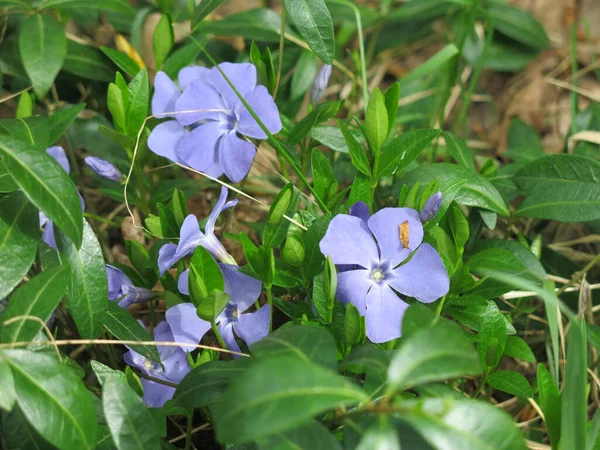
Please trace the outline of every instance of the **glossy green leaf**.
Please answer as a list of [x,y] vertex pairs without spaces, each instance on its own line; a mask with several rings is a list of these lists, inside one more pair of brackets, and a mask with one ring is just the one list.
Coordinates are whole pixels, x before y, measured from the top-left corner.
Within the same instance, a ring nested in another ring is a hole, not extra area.
[[407,337],[402,347],[394,355],[388,370],[389,391],[396,391],[420,384],[468,375],[476,375],[482,371],[473,347],[460,328],[443,324],[439,324],[431,328],[426,328]]
[[304,40],[317,56],[326,64],[333,64],[335,53],[335,39],[332,19],[324,0],[284,0],[283,2],[289,18]]
[[10,366],[6,359],[0,353],[0,385],[3,389],[0,389],[0,408],[6,411],[10,411],[13,409],[16,399],[16,393],[14,385],[14,382]]
[[48,119],[50,130],[49,128],[48,144],[51,145],[57,142],[59,139],[65,132],[69,126],[85,108],[86,104],[84,103],[66,107],[55,111]]
[[339,442],[329,430],[323,425],[316,421],[311,421],[308,425],[300,426],[284,433],[278,433],[258,442],[258,450],[296,450],[300,449],[323,450],[341,450],[341,446]]
[[27,117],[32,115],[33,106],[32,97],[28,92],[24,92],[19,96],[19,100],[15,117],[17,119]]
[[355,448],[358,450],[386,449],[387,450],[400,450],[400,443],[398,435],[396,431],[390,422],[387,417],[380,417],[377,423],[368,428],[361,439],[359,445]]
[[522,398],[533,398],[533,391],[528,381],[520,372],[508,371],[498,371],[490,374],[487,379],[487,383],[493,388],[516,396]]
[[600,162],[585,157],[563,154],[557,154],[538,159],[527,164],[513,176],[515,184],[528,195],[520,205],[515,213],[519,216],[552,219],[565,222],[577,222],[595,220],[600,218]]
[[96,9],[104,11],[110,11],[126,15],[133,16],[134,10],[132,6],[125,0],[48,0],[43,2],[41,6],[42,9],[54,8],[83,9]]
[[336,102],[326,102],[318,105],[293,127],[288,136],[288,142],[290,145],[294,145],[298,143],[307,136],[314,126],[331,118],[335,117],[344,102],[338,101]]
[[451,180],[457,180],[462,179],[466,181],[455,197],[457,203],[470,206],[475,206],[493,211],[503,216],[508,216],[509,212],[507,204],[498,191],[489,181],[482,176],[456,165],[444,163],[436,163],[428,165],[424,165],[407,173],[400,178],[399,184],[406,184],[410,186],[414,184],[418,181],[423,185],[439,179],[440,183]]
[[482,325],[479,331],[478,339],[477,352],[484,368],[495,368],[499,363],[503,355],[507,337],[507,331],[503,315],[496,304],[491,300],[482,315]]
[[22,192],[16,192],[0,200],[0,297],[5,298],[23,278],[27,273],[35,258],[37,247],[37,243],[40,237],[38,213],[34,206],[30,203]]
[[303,50],[299,58],[292,76],[290,91],[290,100],[296,100],[304,96],[304,95],[312,85],[318,70],[318,58],[314,53],[308,50]]
[[2,437],[7,450],[56,450],[56,447],[52,445],[40,435],[32,425],[27,420],[24,416],[22,410],[16,405],[9,414],[2,414],[2,420],[1,425],[3,433]]
[[102,330],[103,316],[106,307],[108,296],[107,278],[105,265],[101,247],[87,220],[84,224],[83,241],[79,251],[70,239],[65,236],[60,230],[55,230],[57,246],[62,265],[70,265],[70,282],[67,287],[67,294],[68,298],[67,307],[74,319],[80,334],[83,338],[95,338],[99,336]]
[[149,94],[148,74],[145,69],[138,72],[134,79],[130,83],[128,87],[129,100],[127,106],[126,112],[127,134],[135,140],[148,114]]
[[127,382],[127,378],[125,373],[121,371],[113,369],[97,361],[93,360],[89,363],[101,386],[106,380],[111,377],[116,377],[120,378],[123,382]]
[[371,176],[371,170],[369,161],[366,154],[365,150],[361,144],[349,130],[343,121],[338,120],[338,126],[343,136],[350,154],[354,167],[365,175],[369,177]]
[[296,356],[281,356],[277,358],[268,358],[256,363],[241,377],[235,380],[225,394],[221,404],[215,412],[215,425],[217,438],[220,442],[241,443],[260,439],[268,435],[285,431],[308,421],[311,417],[329,410],[366,401],[367,397],[355,384],[331,371]]
[[[117,303],[105,300],[106,310],[104,317],[104,325],[109,332],[118,339],[122,340],[143,342],[153,341],[153,339],[143,326],[126,310],[120,307]],[[154,361],[160,363],[160,357],[157,349],[154,345],[144,344],[127,344],[130,348],[141,355]]]
[[398,82],[396,82],[389,87],[384,93],[385,105],[388,117],[388,135],[395,129],[400,93],[400,86]]
[[11,367],[17,393],[17,402],[23,414],[34,428],[51,443],[60,448],[94,448],[96,432],[96,415],[92,395],[86,388],[83,382],[73,370],[54,357],[23,350],[10,350],[2,352]]
[[294,189],[293,185],[290,183],[283,187],[277,196],[272,202],[263,234],[263,246],[271,248],[277,248],[283,241],[290,226],[290,222],[284,215],[290,218],[295,214],[300,195]]
[[174,36],[173,27],[171,22],[171,18],[169,14],[163,14],[160,19],[157,25],[152,36],[152,44],[156,65],[157,68],[161,68],[169,53],[174,44]]
[[318,244],[324,236],[330,221],[331,221],[331,214],[327,214],[314,221],[304,235],[305,258],[304,259],[304,276],[306,280],[310,280],[320,272],[324,259],[324,257],[320,251]]
[[203,20],[212,12],[225,2],[227,0],[202,0],[196,7],[194,11],[194,16],[192,20],[191,25],[192,30]]
[[539,364],[537,368],[537,383],[538,387],[540,408],[544,414],[544,419],[550,440],[553,446],[557,446],[560,438],[561,428],[561,399],[559,391],[552,378],[548,370],[543,364]]
[[137,63],[125,53],[119,51],[119,50],[108,47],[103,46],[99,49],[106,55],[122,70],[130,77],[133,78],[142,70]]
[[460,166],[475,171],[475,167],[472,152],[468,147],[464,139],[449,131],[444,131],[444,137],[446,144],[447,151],[457,163]]
[[432,398],[404,404],[413,404],[415,410],[398,415],[399,419],[408,423],[436,450],[453,449],[486,450],[527,450],[522,432],[514,424],[511,416],[502,410],[484,402],[474,401],[466,399],[442,398]]
[[114,77],[114,73],[107,60],[102,53],[92,46],[80,44],[69,39],[67,47],[67,52],[63,67],[63,70],[78,76],[92,80],[108,82],[112,81]]
[[46,322],[62,299],[69,281],[69,269],[65,266],[58,266],[42,272],[20,287],[11,297],[7,307],[3,314],[1,319],[5,324],[0,328],[1,342],[8,343],[32,340],[42,328],[42,324],[36,321],[23,319],[6,324],[11,319],[19,316],[38,317],[41,321]]
[[[194,278],[195,282],[200,288],[199,294],[201,298],[197,299],[200,301],[205,298],[214,290],[223,291],[224,287],[224,283],[223,276],[216,262],[209,252],[203,247],[199,246],[194,251],[190,264],[190,271],[194,271]],[[190,283],[192,283],[192,276],[190,276]]]
[[33,204],[40,209],[68,236],[74,241],[76,246],[80,246],[83,234],[83,216],[78,193],[72,181],[59,164],[50,156],[46,152],[42,152],[28,144],[0,134],[0,155],[4,165],[26,195]]
[[525,361],[535,363],[536,359],[531,349],[525,340],[517,336],[507,336],[506,344],[504,354],[511,357]]
[[221,400],[225,391],[232,382],[238,378],[242,377],[250,362],[246,357],[231,361],[210,361],[200,365],[191,371],[180,383],[174,395],[173,400],[177,406],[193,408],[199,408],[218,404]]
[[380,150],[388,135],[388,116],[385,101],[385,97],[379,88],[375,88],[370,98],[365,115],[365,132],[368,141],[374,154],[379,154]]
[[497,3],[486,9],[487,15],[492,19],[495,29],[515,40],[532,47],[542,49],[549,47],[550,43],[548,36],[542,24],[530,13],[522,9]]
[[586,449],[587,401],[587,354],[585,322],[582,320],[571,321],[571,327],[567,341],[567,353],[565,381],[562,397],[561,425],[560,430],[561,435],[560,446],[564,449]]
[[441,134],[441,130],[433,129],[425,129],[423,130],[412,130],[401,134],[389,142],[383,147],[381,152],[378,171],[375,175],[378,178],[389,176],[398,171],[404,170],[410,163],[416,159],[419,155],[435,138]]
[[153,417],[140,398],[127,384],[115,377],[108,377],[103,386],[103,408],[106,421],[111,431],[113,440],[118,450],[160,450],[160,439]]
[[38,97],[43,98],[50,89],[58,73],[63,65],[67,51],[67,41],[63,27],[54,19],[46,15],[36,14],[27,19],[21,26],[19,32],[19,50],[23,65]]

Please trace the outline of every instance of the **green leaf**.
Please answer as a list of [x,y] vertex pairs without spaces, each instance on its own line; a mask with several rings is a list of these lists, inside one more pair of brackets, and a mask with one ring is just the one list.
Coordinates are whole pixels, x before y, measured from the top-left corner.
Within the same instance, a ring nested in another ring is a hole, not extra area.
[[494,28],[509,37],[524,44],[535,48],[544,49],[550,47],[550,42],[543,25],[528,12],[522,9],[503,4],[495,3],[486,10],[487,15],[492,19]]
[[543,364],[538,364],[537,371],[537,382],[540,402],[540,407],[544,415],[544,420],[546,425],[546,429],[551,443],[555,449],[560,439],[561,427],[561,399],[559,391],[548,370]]
[[1,425],[3,433],[3,440],[6,445],[6,449],[17,450],[28,450],[32,449],[39,450],[56,450],[56,447],[52,445],[40,435],[32,425],[27,420],[23,415],[23,413],[18,405],[8,414],[2,414],[2,420]]
[[370,179],[361,173],[357,173],[353,182],[350,193],[348,201],[348,205],[352,206],[359,201],[364,201],[371,209],[372,203],[372,194],[371,190]]
[[152,38],[152,43],[155,60],[157,68],[161,68],[169,53],[174,44],[174,35],[170,14],[163,14],[155,28]]
[[212,12],[225,2],[227,0],[202,0],[196,7],[194,11],[194,16],[191,23],[191,29],[194,30],[198,24]]
[[193,271],[195,283],[200,289],[198,292],[201,298],[198,299],[199,302],[207,297],[213,290],[224,291],[224,279],[217,263],[208,251],[203,246],[198,246],[194,251],[190,264],[190,285],[192,282],[192,273]]
[[349,151],[341,131],[338,127],[330,126],[315,126],[309,131],[309,136],[320,143],[330,148],[331,150],[343,153],[348,153]]
[[444,137],[446,144],[447,151],[457,163],[461,167],[475,171],[475,167],[472,153],[466,144],[465,140],[455,134],[445,130]]
[[497,371],[489,375],[486,382],[493,388],[521,398],[533,398],[533,391],[527,379],[520,373],[513,371]]
[[159,435],[153,417],[140,398],[127,384],[115,377],[108,377],[103,386],[103,408],[106,421],[111,431],[113,440],[118,450],[157,450],[161,449]]
[[0,390],[0,408],[6,411],[10,411],[13,409],[16,399],[16,394],[14,386],[14,382],[10,366],[5,358],[0,353],[0,385],[3,387]]
[[323,450],[341,450],[342,448],[339,442],[329,430],[323,425],[316,421],[311,421],[308,425],[304,425],[282,433],[275,434],[265,439],[258,442],[258,450],[270,450],[274,449],[281,450],[296,450],[300,449]]
[[525,191],[528,196],[519,206],[516,212],[517,216],[551,219],[566,222],[579,222],[595,220],[600,218],[600,162],[585,157],[563,154],[547,156],[531,162],[522,167],[514,176],[514,182],[521,190]]
[[44,212],[61,230],[75,242],[76,246],[80,247],[83,234],[83,216],[79,196],[75,187],[69,177],[55,160],[45,152],[41,152],[27,143],[15,140],[9,137],[0,135],[0,154],[3,164],[33,204]]
[[271,205],[263,234],[263,245],[270,248],[278,248],[285,238],[290,225],[289,220],[283,216],[292,217],[296,210],[300,196],[294,192],[293,184],[289,183],[281,190]]
[[45,150],[49,145],[49,130],[48,117],[40,116],[32,116],[21,119],[0,119],[0,127],[4,128],[8,134],[17,140],[30,143],[39,151]]
[[314,148],[312,152],[311,165],[313,176],[313,183],[317,194],[322,200],[326,202],[337,194],[339,185],[337,181],[329,160],[324,156],[318,148]]
[[582,449],[586,448],[587,400],[587,352],[585,322],[581,320],[571,320],[571,327],[567,341],[567,353],[565,383],[562,395],[563,396],[561,416],[560,446],[564,449]]
[[382,146],[386,139],[388,134],[388,114],[386,108],[384,95],[379,88],[375,88],[370,98],[365,114],[365,131],[367,140],[372,147],[372,150],[375,155],[378,155]]
[[319,248],[319,243],[324,236],[330,221],[331,221],[331,214],[328,213],[315,220],[303,236],[305,249],[304,268],[304,276],[305,280],[312,280],[321,270],[324,258]]
[[86,107],[86,103],[80,103],[82,104],[75,105],[60,109],[54,112],[48,119],[50,130],[49,129],[48,144],[51,145],[56,143],[65,132],[69,126]]
[[270,334],[266,337],[251,345],[251,350],[254,357],[258,359],[280,358],[284,358],[288,356],[294,356],[306,361],[316,363],[324,366],[330,369],[335,370],[337,366],[336,352],[335,347],[335,341],[329,332],[323,328],[317,327],[296,326],[283,327]]
[[517,336],[507,336],[506,344],[504,352],[504,355],[519,359],[525,361],[535,363],[536,359],[531,349],[525,340]]
[[542,143],[537,132],[533,127],[522,120],[518,117],[514,117],[512,121],[508,134],[507,141],[508,148],[503,154],[518,163],[527,163],[546,156]]
[[130,83],[128,87],[129,100],[126,111],[127,134],[135,140],[148,114],[149,93],[148,75],[146,69],[139,71],[135,77]]
[[103,54],[94,47],[87,45],[80,44],[69,39],[67,46],[67,52],[63,67],[63,70],[78,76],[92,80],[108,82],[112,81],[114,74],[106,59]]
[[450,181],[462,179],[466,181],[455,197],[455,201],[461,205],[474,206],[494,211],[503,216],[508,216],[509,212],[507,204],[499,192],[489,181],[479,174],[470,171],[456,165],[444,163],[433,163],[435,164],[424,165],[403,175],[398,182],[400,185],[405,184],[410,186],[414,184],[418,181],[423,185],[439,179],[440,183]]
[[178,406],[193,408],[199,408],[216,405],[220,402],[228,386],[236,379],[242,377],[250,362],[246,357],[231,361],[211,361],[204,363],[197,367],[187,374],[179,384],[173,398],[174,403]]
[[358,450],[386,449],[387,450],[400,450],[400,444],[397,432],[392,426],[386,417],[380,417],[377,423],[368,428],[361,439],[359,445],[355,448]]
[[293,100],[301,99],[311,86],[317,74],[318,68],[317,64],[318,60],[315,54],[308,50],[303,50],[299,58],[293,73],[290,88],[290,99]]
[[5,298],[19,283],[27,273],[35,258],[38,241],[40,237],[38,212],[28,200],[22,192],[16,192],[0,200],[0,298]]
[[76,373],[68,366],[59,362],[56,358],[39,353],[22,350],[9,350],[3,352],[11,368],[17,393],[17,402],[23,414],[34,428],[51,443],[60,448],[94,448],[96,432],[96,414],[92,396]]
[[459,49],[452,43],[448,44],[422,64],[410,72],[400,80],[400,84],[401,88],[422,77],[429,76],[434,73],[443,69],[446,64],[456,57],[459,53]]
[[288,144],[293,145],[299,143],[302,139],[306,137],[316,124],[323,122],[332,118],[337,114],[343,104],[342,100],[335,102],[326,102],[318,105],[292,128],[288,136]]
[[338,120],[338,125],[346,143],[354,166],[358,170],[370,178],[371,175],[371,168],[365,150],[361,144],[348,129],[344,122],[342,120]]
[[405,402],[402,406],[413,405],[414,410],[397,415],[399,419],[410,424],[434,449],[505,450],[527,450],[522,432],[514,424],[511,416],[502,410],[487,403],[465,399],[449,398],[433,398],[409,402]]
[[222,402],[215,412],[215,425],[217,438],[220,442],[241,443],[260,439],[269,435],[290,429],[325,411],[366,401],[368,397],[350,381],[338,375],[334,372],[295,356],[281,356],[277,358],[269,358],[256,363],[241,377],[235,380],[225,394]]
[[19,100],[16,113],[14,118],[19,119],[24,118],[32,115],[33,106],[32,97],[28,92],[24,92],[19,96]]
[[[152,341],[153,339],[143,326],[139,324],[131,314],[126,310],[122,308],[115,302],[107,301],[105,298],[106,310],[104,317],[104,325],[109,332],[118,339],[132,341]],[[161,362],[159,354],[156,346],[146,344],[134,345],[128,344],[130,348],[141,355],[159,363]]]
[[109,11],[122,14],[128,16],[133,16],[135,9],[124,0],[48,0],[43,2],[40,9],[56,8],[81,9],[96,9],[104,11]]
[[507,331],[503,315],[493,301],[490,301],[485,311],[482,316],[482,325],[479,331],[478,338],[477,353],[484,368],[495,368],[498,364],[503,355],[507,337]]
[[100,50],[107,56],[121,69],[129,76],[133,78],[142,70],[137,63],[131,58],[126,54],[115,49],[109,47],[101,46]]
[[408,336],[400,350],[396,351],[391,362],[388,372],[389,391],[399,391],[415,385],[436,381],[441,381],[466,375],[476,375],[482,371],[473,347],[460,328],[444,324],[439,324],[431,328],[427,328]]
[[93,360],[90,363],[90,364],[99,383],[100,383],[101,387],[107,379],[112,377],[116,377],[120,379],[124,382],[127,382],[127,378],[125,373],[121,371],[113,369],[97,361]]
[[386,144],[382,149],[379,164],[379,169],[375,176],[380,178],[394,174],[395,172],[404,170],[410,163],[416,159],[419,155],[435,138],[441,134],[441,130],[435,129],[424,129],[422,130],[412,130],[401,134]]
[[183,46],[172,52],[170,56],[164,62],[163,70],[170,78],[175,79],[180,70],[185,67],[194,63],[201,50],[201,45],[205,44],[206,38],[200,37],[193,42]]
[[586,446],[587,444],[586,450],[597,450],[600,446],[600,414],[597,409],[592,420],[588,429],[588,432],[586,440]]
[[101,247],[93,231],[88,223],[84,222],[83,242],[79,251],[75,246],[60,230],[55,230],[57,246],[62,265],[69,265],[71,274],[70,281],[67,287],[67,295],[69,299],[67,306],[74,320],[80,335],[84,338],[95,338],[100,335],[102,328],[103,314],[105,310],[108,297],[107,276]]
[[400,93],[400,86],[398,82],[394,82],[384,93],[385,101],[385,105],[388,117],[388,135],[393,131],[395,127],[397,114],[398,110],[398,105]]
[[326,64],[333,64],[335,53],[335,39],[332,19],[324,0],[284,0],[284,5],[290,20],[308,45],[321,60]]
[[21,24],[19,31],[19,50],[24,68],[32,83],[35,93],[42,99],[50,89],[63,64],[67,51],[67,41],[63,27],[55,20],[45,15],[35,14]]
[[31,341],[42,328],[41,322],[22,319],[6,324],[8,320],[19,316],[38,317],[43,323],[47,321],[63,297],[69,280],[69,267],[59,266],[44,271],[19,288],[11,298],[6,309],[3,314],[1,319],[4,324],[0,329],[1,342],[10,343],[22,341]]

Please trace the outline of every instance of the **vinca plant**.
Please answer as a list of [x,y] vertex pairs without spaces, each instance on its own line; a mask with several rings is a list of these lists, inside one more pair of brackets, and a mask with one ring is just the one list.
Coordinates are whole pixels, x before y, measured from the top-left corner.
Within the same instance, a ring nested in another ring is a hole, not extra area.
[[592,450],[600,448],[600,329],[595,323],[600,256],[600,129],[598,35],[580,10],[561,25],[564,36],[546,31],[544,16],[522,8],[533,3],[498,0],[264,0],[0,0],[0,446],[4,449],[105,449],[508,450],[531,449]]

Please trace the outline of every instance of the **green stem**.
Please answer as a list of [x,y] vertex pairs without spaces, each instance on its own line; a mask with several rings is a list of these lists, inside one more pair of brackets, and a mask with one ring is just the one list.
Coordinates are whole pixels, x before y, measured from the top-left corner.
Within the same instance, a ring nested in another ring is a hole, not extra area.
[[[579,85],[578,77],[575,75],[578,71],[577,50],[576,23],[571,26],[570,33],[570,50],[571,68],[571,72],[573,75],[572,83],[575,87]],[[577,126],[575,122],[575,118],[578,112],[578,95],[575,89],[572,89],[570,93],[571,121],[571,133],[577,133]]]
[[277,94],[281,76],[283,61],[283,53],[285,37],[286,15],[286,10],[287,9],[283,8],[281,18],[280,42],[279,44],[278,66],[275,85],[273,93],[273,99],[275,99]]
[[443,309],[444,304],[447,296],[444,296],[439,303],[436,312],[436,316],[439,318]]
[[139,193],[140,202],[140,206],[143,216],[147,216],[149,212],[148,200],[147,193],[145,188],[144,183],[143,173],[139,166],[134,167],[136,181]]
[[272,330],[272,326],[273,308],[272,289],[272,287],[268,286],[267,288],[266,286],[267,296],[267,300],[269,305],[270,313],[269,332],[273,331]]
[[211,323],[211,327],[219,343],[222,348],[228,350],[228,348],[222,337],[221,333],[220,333],[216,324],[213,319],[213,322]]
[[185,450],[189,450],[191,448],[192,430],[193,414],[193,410],[189,413],[187,417],[187,422],[186,437]]

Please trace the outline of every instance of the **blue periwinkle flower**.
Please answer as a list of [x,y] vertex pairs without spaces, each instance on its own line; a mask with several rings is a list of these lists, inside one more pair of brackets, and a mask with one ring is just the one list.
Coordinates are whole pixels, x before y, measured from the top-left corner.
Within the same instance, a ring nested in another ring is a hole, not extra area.
[[[179,383],[191,369],[188,360],[186,352],[175,346],[166,346],[157,346],[160,358],[163,365],[164,369],[156,362],[144,357],[131,349],[123,356],[127,364],[138,369],[144,374],[165,381],[175,383]],[[176,388],[142,378],[141,382],[144,390],[143,402],[149,407],[158,408],[163,406],[165,402],[172,399]],[[154,328],[154,340],[158,342],[176,342],[173,334],[167,322],[163,321]]]
[[180,259],[193,253],[194,249],[198,246],[202,246],[206,249],[219,261],[235,265],[235,260],[227,251],[215,235],[214,230],[215,224],[218,217],[221,212],[238,204],[238,199],[227,202],[228,189],[223,187],[218,201],[208,218],[205,227],[205,232],[200,231],[198,220],[194,215],[188,215],[182,225],[180,232],[180,241],[178,245],[172,244],[166,244],[159,250],[158,265],[161,276]]
[[[250,345],[266,336],[269,332],[270,316],[269,304],[266,304],[256,311],[251,313],[245,313],[260,296],[262,287],[261,282],[240,272],[239,267],[221,263],[219,266],[224,278],[224,290],[230,297],[230,302],[216,319],[220,333],[228,348],[234,351],[241,351],[234,337],[234,331],[246,344]],[[190,303],[182,303],[167,310],[166,317],[177,341],[187,343],[198,344],[211,325],[197,316],[195,306]],[[184,294],[188,295],[189,270],[185,270],[181,275],[178,281],[178,289]]]
[[[44,228],[42,235],[42,240],[55,250],[57,249],[54,231],[54,226],[52,221],[41,211],[39,213],[39,226]],[[54,146],[46,149],[47,153],[56,160],[66,173],[70,173],[70,165],[64,149],[59,146]],[[85,204],[83,199],[79,193],[80,202],[82,211],[85,210]]]
[[435,217],[441,207],[443,199],[442,192],[438,191],[430,197],[426,202],[420,212],[420,218],[423,223]]
[[92,156],[88,156],[84,160],[86,164],[91,169],[98,175],[109,180],[119,182],[117,181],[121,181],[123,175],[119,169],[113,164],[108,161],[102,159],[97,157]]
[[[155,153],[217,178],[224,173],[233,182],[240,182],[249,172],[256,153],[254,144],[238,135],[264,140],[267,136],[231,88],[216,66],[211,69],[200,67],[188,67],[181,70],[178,76],[179,88],[163,71],[157,74],[155,80],[155,91],[152,101],[152,113],[158,117],[175,117],[158,125],[152,132],[148,141],[149,148]],[[223,63],[218,65],[271,133],[281,131],[282,125],[278,110],[273,99],[264,86],[257,86],[257,68],[249,63]]]
[[331,75],[332,69],[332,65],[324,64],[321,68],[317,74],[311,88],[310,95],[310,99],[312,103],[318,102],[323,96]]
[[[336,297],[345,304],[352,302],[366,318],[367,337],[374,343],[385,342],[400,336],[402,319],[408,305],[398,294],[415,298],[424,303],[431,303],[449,291],[449,278],[440,256],[429,244],[423,243],[423,226],[417,211],[409,208],[385,208],[370,217],[362,205],[358,205],[351,215],[340,214],[333,218],[324,237],[320,243],[321,252],[332,257],[334,263],[352,269],[338,273]],[[411,254],[410,260],[404,263]]]
[[131,280],[119,269],[113,266],[106,264],[106,268],[108,283],[108,296],[109,300],[114,301],[119,300],[118,305],[126,309],[133,303],[142,303],[156,298],[156,293],[150,289],[135,287]]

